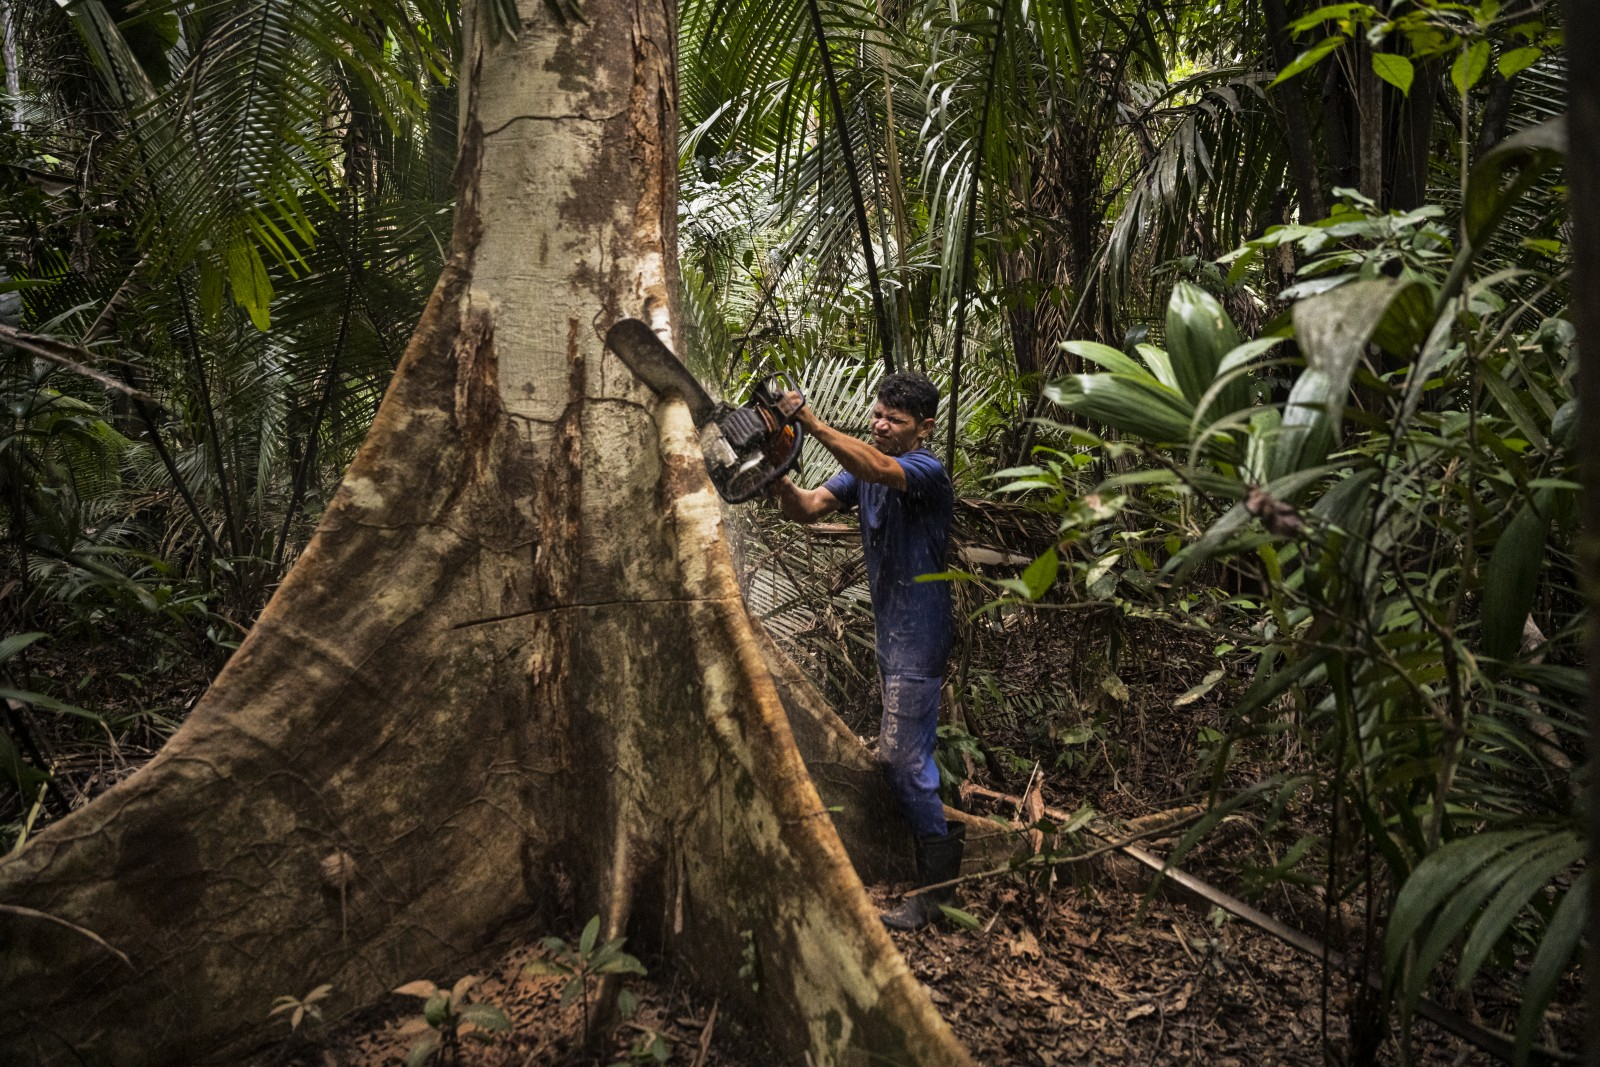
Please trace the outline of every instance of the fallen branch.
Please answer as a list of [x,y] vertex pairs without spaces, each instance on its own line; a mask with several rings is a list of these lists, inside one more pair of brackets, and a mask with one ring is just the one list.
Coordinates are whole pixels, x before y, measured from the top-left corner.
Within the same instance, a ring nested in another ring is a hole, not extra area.
[[698,1051],[690,1067],[703,1067],[707,1058],[718,1013],[719,1001],[714,1001],[713,1005],[699,1039]]
[[72,372],[92,380],[106,388],[139,400],[154,402],[148,395],[88,365],[85,361],[93,361],[97,357],[88,350],[41,335],[30,333],[0,323],[0,343],[8,344],[55,363]]
[[[1344,969],[1345,957],[1322,941],[1292,927],[1237,898],[1170,864],[1167,860],[1137,846],[1138,841],[1161,836],[1197,818],[1203,809],[1195,807],[1183,809],[1185,816],[1175,821],[1163,822],[1124,839],[1110,841],[1105,830],[1088,826],[1085,831],[1108,842],[1077,856],[1053,860],[1061,864],[1084,861],[1112,852],[1120,852],[1198,897],[1321,963]],[[1514,1059],[1515,1041],[1511,1036],[1475,1023],[1425,997],[1418,1002],[1417,1014],[1461,1039],[1508,1063]],[[1531,1051],[1535,1060],[1561,1064],[1581,1062],[1579,1056],[1536,1044]],[[1014,868],[1008,866],[913,890],[908,896],[992,876]],[[967,793],[1022,806],[1023,798],[976,786],[967,786]],[[1383,989],[1383,976],[1369,972],[1364,978],[1372,988]],[[1071,817],[1064,812],[1048,807],[1043,810],[1048,818],[1065,820]]]
[[93,931],[48,913],[30,908],[0,903],[0,911],[28,918],[34,918],[57,924],[85,937],[107,950],[132,969],[133,964],[127,955],[113,946]]
[[[938,883],[918,887],[903,894],[908,898],[941,889],[990,878],[1031,867],[1043,866],[1062,867],[1089,861],[1112,852],[1125,851],[1140,841],[1164,836],[1194,820],[1198,814],[1174,821],[1152,826],[1131,836],[1093,848],[1085,852],[1064,856],[1051,853],[1038,853],[1019,863],[1006,865],[979,872],[964,875]],[[1046,808],[1045,815],[1051,818],[1067,819],[1063,813]],[[1027,831],[1026,827],[1018,825],[1012,828],[1018,831]]]

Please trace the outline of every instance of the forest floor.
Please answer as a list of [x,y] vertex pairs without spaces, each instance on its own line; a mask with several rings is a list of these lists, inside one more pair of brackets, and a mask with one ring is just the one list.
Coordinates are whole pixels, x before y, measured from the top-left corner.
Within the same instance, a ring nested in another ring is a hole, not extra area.
[[[892,937],[935,1003],[979,1063],[993,1065],[1134,1064],[1234,1066],[1401,1062],[1397,1038],[1378,1034],[1372,1054],[1352,1052],[1346,987],[1337,974],[1325,990],[1321,964],[1219,909],[1148,891],[1148,879],[1130,860],[1075,867],[1076,879],[1045,884],[1012,874],[966,884],[959,905],[980,921],[976,931],[945,923]],[[1039,764],[1046,804],[1071,811],[1082,804],[1127,819],[1170,808],[1186,797],[1200,735],[1237,691],[1226,678],[1201,699],[1173,706],[1217,661],[1197,637],[1137,622],[1117,639],[1131,652],[1103,659],[1107,634],[1016,627],[985,649],[983,663],[1020,692],[1075,692],[1089,697],[1050,732],[1029,717],[990,709],[981,779],[1016,792],[1026,783],[1005,770]],[[638,1010],[605,1047],[584,1051],[582,1008],[559,1003],[561,980],[524,972],[539,950],[524,945],[488,964],[478,995],[506,1010],[514,1030],[493,1043],[465,1048],[461,1062],[472,1065],[666,1063],[699,1067],[763,1067],[784,1060],[669,973],[626,980]],[[315,1042],[288,1042],[257,1062],[259,1067],[290,1063],[367,1067],[400,1063],[416,1038],[401,1029],[421,1002],[395,996]],[[1184,861],[1191,873],[1223,885],[1263,842],[1247,823],[1238,834],[1218,834]],[[1436,1067],[1495,1064],[1492,1056],[1420,1020],[1412,1031],[1411,1063]],[[1515,987],[1482,981],[1448,1006],[1484,1026],[1508,1032],[1516,1018]],[[1313,927],[1318,910],[1303,889],[1280,884],[1259,903],[1292,923]],[[1576,982],[1551,1010],[1545,1043],[1572,1049],[1581,1023]],[[887,908],[904,887],[868,886],[873,902]],[[869,725],[874,696],[867,692],[853,711],[858,729]]]
[[[1233,918],[1145,893],[1141,880],[1110,874],[1040,893],[1009,879],[969,885],[960,903],[983,922],[980,931],[943,924],[892,936],[911,967],[977,1062],[990,1065],[1141,1064],[1243,1067],[1324,1064],[1323,1018],[1335,1062],[1399,1063],[1397,1043],[1386,1039],[1372,1061],[1349,1059],[1342,991],[1333,988],[1325,1017],[1319,964]],[[625,986],[639,1002],[633,1017],[601,1046],[583,1049],[584,1014],[579,1001],[561,1002],[562,979],[525,971],[541,950],[524,944],[487,965],[473,996],[506,1012],[513,1030],[486,1044],[465,1043],[460,1063],[483,1066],[653,1063],[714,1067],[763,1067],[786,1060],[672,977],[628,978]],[[322,1034],[314,1028],[260,1055],[253,1067],[382,1067],[402,1063],[419,1037],[420,1000],[395,996]],[[1492,1064],[1496,1060],[1423,1022],[1413,1032],[1413,1064],[1460,1067]],[[1479,1006],[1488,1024],[1505,1026],[1517,1004],[1503,995]],[[894,901],[888,886],[868,889],[880,907]]]
[[[1385,1035],[1371,1057],[1352,1050],[1346,987],[1336,978],[1325,990],[1321,964],[1218,909],[1147,892],[1146,876],[1126,862],[1076,867],[1072,879],[1045,886],[1012,874],[963,886],[960,905],[980,922],[976,931],[949,924],[893,936],[910,966],[977,1061],[995,1066],[1103,1063],[1241,1065],[1400,1062],[1397,1040]],[[1045,804],[1071,812],[1086,804],[1102,817],[1132,819],[1189,802],[1209,738],[1243,685],[1248,664],[1218,658],[1215,638],[1107,610],[994,617],[968,628],[963,700],[966,726],[982,747],[966,770],[996,793],[1021,794],[1037,768]],[[647,956],[650,976],[626,980],[639,1007],[603,1047],[585,1050],[582,1001],[561,1003],[562,979],[525,971],[540,949],[530,943],[481,964],[475,998],[504,1009],[513,1029],[486,1044],[466,1043],[460,1062],[474,1065],[664,1063],[698,1067],[763,1067],[785,1059]],[[77,807],[143,765],[203,690],[216,664],[175,650],[157,671],[135,660],[136,641],[75,646],[63,641],[30,648],[30,673],[105,715],[106,726],[90,733],[70,720],[30,715],[36,739],[55,768],[66,806]],[[392,996],[330,1027],[311,1022],[255,1058],[256,1066],[374,1067],[403,1063],[415,1040],[421,1000]],[[1244,821],[1184,859],[1185,870],[1242,896],[1237,872],[1263,869],[1284,854],[1315,814],[1290,811],[1284,825],[1270,832]],[[1485,1026],[1507,1033],[1517,1017],[1516,986],[1503,975],[1448,999],[1447,1007]],[[1413,1030],[1412,1063],[1431,1065],[1493,1064],[1489,1055],[1423,1022]],[[1316,935],[1322,912],[1308,890],[1281,881],[1252,898],[1267,911]],[[1579,1048],[1579,987],[1573,979],[1550,1010],[1542,1043],[1559,1048]],[[865,735],[875,728],[876,693],[860,684],[828,692],[847,722]],[[1298,758],[1286,739],[1235,759],[1236,785]],[[817,644],[789,647],[820,676],[849,673],[818,669]],[[27,814],[12,793],[0,818],[16,826]],[[890,905],[899,887],[870,886],[875,903]],[[34,813],[45,823],[57,802],[45,796]],[[833,655],[857,645],[825,634]],[[868,661],[850,668],[859,679],[871,670]],[[429,975],[452,984],[462,975]]]

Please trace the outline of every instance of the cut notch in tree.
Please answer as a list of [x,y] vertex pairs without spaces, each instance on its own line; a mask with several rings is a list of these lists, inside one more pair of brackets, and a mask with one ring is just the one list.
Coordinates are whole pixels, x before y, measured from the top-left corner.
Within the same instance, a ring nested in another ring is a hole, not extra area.
[[[275,995],[331,982],[331,1012],[372,1000],[403,981],[448,970],[572,907],[602,914],[610,937],[627,925],[691,971],[799,1062],[970,1063],[881,928],[796,748],[763,648],[741,602],[686,408],[652,398],[599,343],[611,320],[636,313],[670,334],[675,167],[671,27],[664,9],[621,0],[587,5],[587,21],[564,26],[532,0],[517,39],[488,43],[468,5],[460,198],[452,254],[372,430],[305,554],[191,718],[150,766],[0,863],[3,899],[94,931],[131,958],[132,969],[112,964],[102,947],[56,924],[3,915],[1,1049],[42,1062],[84,1055],[124,1064],[227,1058],[262,1038]],[[749,930],[762,976],[759,992],[738,976]]]

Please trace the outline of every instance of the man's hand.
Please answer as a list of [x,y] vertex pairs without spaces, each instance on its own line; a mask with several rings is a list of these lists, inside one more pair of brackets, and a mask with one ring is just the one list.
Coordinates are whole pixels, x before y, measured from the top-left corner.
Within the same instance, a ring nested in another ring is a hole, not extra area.
[[794,417],[799,411],[799,420],[803,424],[808,417],[813,419],[816,417],[811,413],[802,393],[797,390],[789,390],[781,398],[778,405],[780,413],[786,417]]

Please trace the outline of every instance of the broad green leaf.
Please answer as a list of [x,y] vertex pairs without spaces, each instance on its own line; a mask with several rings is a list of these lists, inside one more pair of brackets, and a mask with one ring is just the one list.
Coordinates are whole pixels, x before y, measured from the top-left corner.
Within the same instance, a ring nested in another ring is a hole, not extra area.
[[1021,580],[1028,591],[1029,600],[1037,600],[1049,590],[1056,580],[1059,567],[1059,561],[1055,548],[1050,548],[1032,562],[1022,573]]
[[1450,76],[1451,82],[1459,95],[1464,94],[1481,79],[1486,69],[1491,48],[1487,41],[1481,40],[1472,44],[1459,54],[1451,67]]
[[[1409,1014],[1424,991],[1435,966],[1491,896],[1504,897],[1508,892],[1518,900],[1516,910],[1526,903],[1528,896],[1570,863],[1564,841],[1559,837],[1541,834],[1496,858],[1446,897],[1434,916],[1425,938],[1408,965],[1409,970],[1401,1001],[1402,1010]],[[1513,915],[1500,924],[1501,931]]]
[[969,930],[977,931],[982,929],[982,923],[977,917],[968,912],[958,908],[946,905],[940,905],[941,911],[945,917],[960,926]]
[[1296,19],[1288,25],[1288,29],[1297,34],[1314,27],[1325,21],[1340,21],[1348,19],[1358,12],[1371,10],[1371,6],[1365,3],[1355,2],[1348,2],[1322,6]]
[[1420,280],[1401,283],[1389,299],[1388,306],[1373,332],[1371,340],[1389,354],[1404,359],[1412,358],[1417,347],[1427,338],[1435,323],[1434,305],[1435,297],[1431,284]]
[[1564,897],[1551,919],[1523,984],[1521,1010],[1518,1023],[1514,1065],[1521,1067],[1528,1062],[1534,1040],[1538,1033],[1538,1025],[1568,964],[1581,945],[1593,886],[1594,868],[1589,868],[1582,873]]
[[245,242],[235,242],[226,249],[229,281],[236,303],[245,310],[258,330],[266,332],[270,325],[269,307],[273,294],[273,287],[261,257],[255,246]]
[[[1213,557],[1247,526],[1252,517],[1242,504],[1234,505],[1210,526],[1200,539],[1169,561],[1163,570],[1172,573],[1174,582],[1182,582],[1202,563]],[[1332,466],[1323,466],[1293,473],[1268,484],[1265,488],[1270,495],[1278,499],[1291,501],[1310,486],[1333,473],[1336,468]],[[1244,487],[1240,485],[1237,490],[1241,495]]]
[[439,1034],[430,1032],[422,1037],[411,1049],[405,1061],[406,1067],[423,1067],[439,1048]]
[[1321,496],[1312,507],[1312,514],[1327,524],[1348,531],[1359,533],[1365,529],[1367,522],[1367,511],[1371,498],[1371,490],[1378,474],[1377,470],[1366,469],[1340,480]]
[[1121,558],[1121,552],[1109,552],[1096,559],[1085,575],[1085,585],[1089,595],[1097,599],[1106,599],[1116,590],[1117,574],[1114,567]]
[[531,975],[546,976],[558,976],[570,973],[569,969],[558,965],[550,961],[542,959],[535,959],[524,965],[524,972]]
[[1583,858],[1586,845],[1582,837],[1569,829],[1552,834],[1550,849],[1536,857],[1530,856],[1524,860],[1474,924],[1472,933],[1462,950],[1456,984],[1458,989],[1465,989],[1509,928],[1511,923],[1556,876]]
[[462,1021],[472,1024],[486,1031],[501,1032],[509,1030],[511,1026],[510,1020],[500,1008],[494,1005],[485,1003],[473,1003],[462,1008],[460,1014]]
[[1136,350],[1148,369],[1148,373],[1153,376],[1164,387],[1181,396],[1182,390],[1172,364],[1171,359],[1167,352],[1153,345],[1141,343],[1136,346]]
[[1425,922],[1461,884],[1499,856],[1541,834],[1539,830],[1512,830],[1485,833],[1445,845],[1425,858],[1406,879],[1396,897],[1386,936],[1386,971],[1397,972],[1407,947],[1423,930]]
[[395,988],[392,992],[397,994],[422,998],[430,998],[438,992],[437,987],[433,982],[425,980],[417,980]]
[[4,664],[19,652],[39,640],[47,636],[45,632],[30,632],[11,635],[0,641],[0,664]]
[[1364,349],[1388,311],[1391,300],[1410,283],[1392,279],[1354,281],[1326,293],[1297,302],[1292,313],[1298,343],[1308,364],[1292,387],[1269,462],[1269,473],[1274,479],[1323,463],[1332,448],[1340,427],[1352,376]]
[[1310,48],[1304,51],[1282,70],[1267,88],[1272,88],[1302,73],[1316,64],[1345,42],[1347,38],[1337,35],[1326,37]]
[[1414,79],[1414,69],[1410,59],[1394,53],[1376,53],[1372,55],[1372,68],[1378,77],[1399,89],[1404,95],[1408,95]]
[[1136,376],[1148,372],[1137,362],[1123,352],[1110,346],[1095,342],[1081,341],[1070,341],[1060,344],[1063,350],[1096,364],[1104,370]]
[[608,974],[628,974],[643,975],[647,973],[641,962],[633,956],[625,954],[619,958],[608,961],[595,969],[597,973]]
[[1193,412],[1181,396],[1148,379],[1116,374],[1068,375],[1045,388],[1045,396],[1068,410],[1153,443],[1186,443]]
[[453,1003],[459,1004],[470,990],[481,980],[480,976],[472,975],[467,975],[458,980],[450,991],[450,998]]
[[1543,53],[1543,49],[1536,47],[1522,47],[1505,52],[1499,58],[1497,65],[1498,71],[1502,77],[1509,78],[1537,62]]
[[1519,649],[1524,624],[1539,587],[1539,573],[1543,561],[1549,521],[1529,503],[1524,505],[1503,530],[1492,551],[1483,583],[1481,626],[1481,645],[1485,655],[1500,660],[1510,659]]
[[1550,426],[1550,437],[1564,449],[1571,449],[1575,442],[1575,433],[1578,423],[1578,405],[1575,397],[1566,401],[1559,407],[1552,418]]
[[[1192,403],[1198,403],[1212,384],[1225,357],[1242,343],[1237,329],[1219,302],[1204,290],[1189,282],[1181,282],[1175,286],[1168,303],[1166,318],[1166,338],[1172,369],[1183,395]],[[1249,404],[1249,385],[1242,376],[1230,381],[1219,390],[1217,402],[1221,410],[1203,413],[1212,418],[1239,410]]]
[[580,956],[588,956],[593,951],[600,932],[600,917],[596,914],[586,925],[581,935],[578,952]]
[[1221,680],[1225,673],[1223,669],[1219,668],[1207,673],[1201,682],[1191,687],[1173,701],[1172,706],[1176,708],[1195,702],[1208,693]]
[[[1557,118],[1524,130],[1500,142],[1480,159],[1469,174],[1463,221],[1463,229],[1468,242],[1475,249],[1481,246],[1506,212],[1543,174],[1559,163],[1566,151],[1566,127],[1564,118]],[[1517,176],[1508,181],[1514,171]]]

